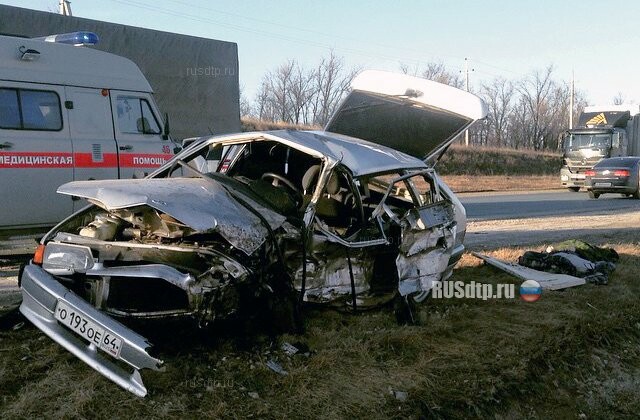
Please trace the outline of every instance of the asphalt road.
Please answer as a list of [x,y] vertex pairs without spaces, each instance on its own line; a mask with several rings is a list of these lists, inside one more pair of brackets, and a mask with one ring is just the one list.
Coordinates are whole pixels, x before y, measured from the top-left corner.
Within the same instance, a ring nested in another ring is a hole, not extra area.
[[618,211],[627,211],[640,210],[640,200],[624,198],[619,194],[606,194],[595,200],[589,199],[586,192],[545,191],[541,192],[511,193],[482,193],[458,194],[467,211],[467,218],[471,220],[479,220],[525,218],[552,216],[567,214],[605,214]]

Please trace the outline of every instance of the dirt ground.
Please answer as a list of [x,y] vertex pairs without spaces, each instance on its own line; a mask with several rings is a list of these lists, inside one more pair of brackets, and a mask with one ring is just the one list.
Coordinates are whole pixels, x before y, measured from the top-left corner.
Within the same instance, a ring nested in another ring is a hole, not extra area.
[[15,306],[20,300],[20,296],[17,292],[18,282],[18,277],[19,263],[22,261],[10,260],[0,260],[0,313],[1,313],[8,308]]

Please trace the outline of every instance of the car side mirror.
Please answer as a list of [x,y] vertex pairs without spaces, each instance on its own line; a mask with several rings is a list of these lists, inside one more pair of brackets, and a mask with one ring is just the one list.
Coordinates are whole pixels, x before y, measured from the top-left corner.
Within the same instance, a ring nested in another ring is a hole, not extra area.
[[137,131],[144,134],[149,134],[151,133],[150,126],[148,121],[146,117],[142,117],[137,119],[136,123],[137,127]]
[[612,147],[615,148],[620,148],[621,142],[621,135],[620,133],[616,133],[613,138]]
[[[168,113],[165,113],[165,118],[163,130],[162,139],[164,140],[168,140],[170,135],[170,129],[169,118]],[[176,152],[175,152],[175,148],[173,153],[178,153]]]

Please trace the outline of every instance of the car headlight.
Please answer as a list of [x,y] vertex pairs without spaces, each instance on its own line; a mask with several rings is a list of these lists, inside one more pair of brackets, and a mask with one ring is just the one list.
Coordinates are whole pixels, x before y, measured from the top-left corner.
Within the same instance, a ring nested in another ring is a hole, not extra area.
[[55,275],[66,275],[78,272],[82,273],[93,267],[94,263],[94,259],[90,247],[57,243],[49,243],[45,247],[42,266],[45,271]]
[[569,178],[568,175],[561,175],[561,181],[568,181]]

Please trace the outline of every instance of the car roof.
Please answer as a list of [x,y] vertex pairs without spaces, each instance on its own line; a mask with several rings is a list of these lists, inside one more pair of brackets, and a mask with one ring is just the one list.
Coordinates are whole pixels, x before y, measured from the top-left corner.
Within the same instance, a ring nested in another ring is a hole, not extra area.
[[396,150],[364,140],[344,135],[322,131],[310,131],[278,130],[265,132],[262,134],[268,134],[298,145],[302,148],[311,149],[316,152],[337,161],[349,169],[355,177],[404,169],[424,169],[429,167],[421,160]]
[[606,158],[597,163],[595,166],[600,167],[615,167],[617,166],[630,167],[639,161],[640,161],[640,157],[635,156],[633,157],[620,157]]

